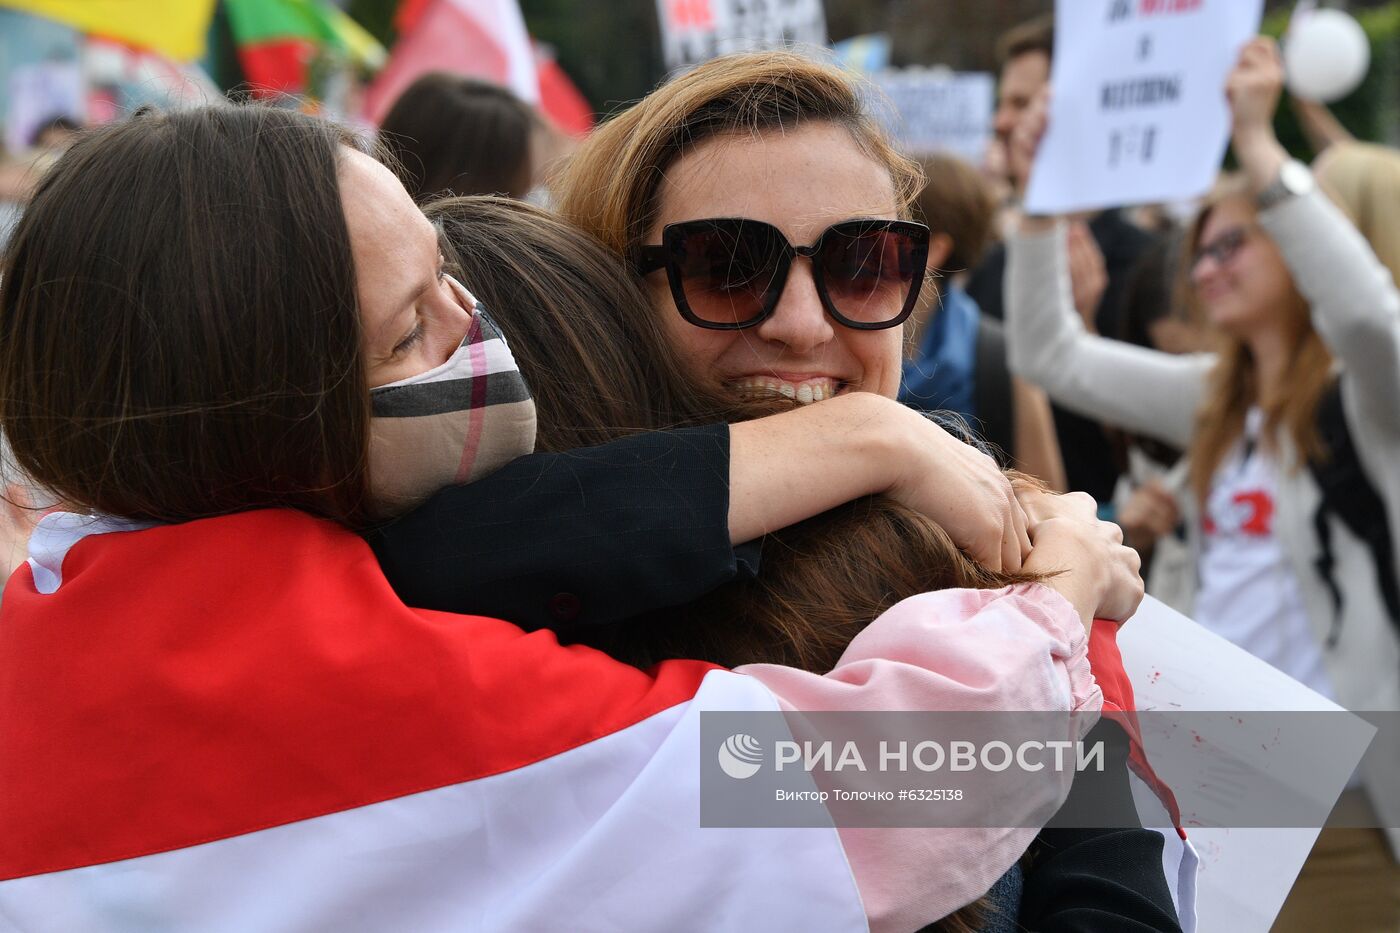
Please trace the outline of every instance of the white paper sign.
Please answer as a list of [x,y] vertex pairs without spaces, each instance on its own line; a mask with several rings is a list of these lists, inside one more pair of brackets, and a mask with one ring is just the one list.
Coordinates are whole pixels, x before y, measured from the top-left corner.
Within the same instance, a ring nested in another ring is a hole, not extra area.
[[1131,204],[1176,201],[1197,197],[1209,190],[1219,170],[1227,142],[1231,120],[1223,84],[1244,43],[1259,31],[1263,0],[1057,0],[1055,12],[1055,44],[1049,126],[1033,168],[1025,203],[1031,213],[1052,214]]
[[980,164],[991,137],[995,94],[994,77],[986,73],[955,73],[945,70],[903,69],[883,71],[871,78],[886,96],[893,111],[887,127],[905,152],[919,154],[947,152]]
[[[1375,727],[1232,644],[1149,596],[1119,635],[1118,642],[1139,709],[1194,713],[1218,711],[1329,711],[1337,717],[1328,736],[1311,735],[1306,743],[1275,734],[1252,736],[1246,733],[1259,725],[1247,716],[1191,717],[1191,730],[1173,729],[1166,718],[1146,717],[1143,723],[1145,752],[1161,778],[1176,790],[1189,791],[1188,783],[1210,774],[1210,757],[1220,748],[1255,756],[1248,764],[1260,773],[1287,775],[1290,762],[1303,755],[1310,759],[1310,794],[1328,796],[1328,806],[1337,800],[1376,732]],[[1276,829],[1192,827],[1189,813],[1182,814],[1188,837],[1200,857],[1197,897],[1198,930],[1267,933],[1320,831],[1315,828]]]
[[10,72],[7,89],[10,103],[5,130],[5,146],[12,152],[19,153],[28,150],[38,129],[46,122],[57,117],[66,117],[81,125],[87,120],[81,64],[77,61],[52,61],[15,68]]
[[752,49],[784,47],[793,44],[824,46],[828,40],[822,0],[656,0],[667,70],[684,68],[723,54]]

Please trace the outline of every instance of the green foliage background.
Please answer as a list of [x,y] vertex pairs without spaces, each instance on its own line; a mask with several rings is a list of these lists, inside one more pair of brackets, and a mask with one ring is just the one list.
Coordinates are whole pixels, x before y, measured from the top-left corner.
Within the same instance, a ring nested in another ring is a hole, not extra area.
[[[1360,139],[1400,145],[1400,0],[1382,6],[1351,11],[1366,32],[1371,44],[1371,66],[1365,81],[1350,95],[1329,105],[1329,109],[1347,129]],[[1312,153],[1290,107],[1281,106],[1276,121],[1276,128],[1282,143],[1297,157],[1310,158]],[[1264,23],[1264,33],[1279,37],[1287,24],[1287,11],[1279,10],[1267,16]]]

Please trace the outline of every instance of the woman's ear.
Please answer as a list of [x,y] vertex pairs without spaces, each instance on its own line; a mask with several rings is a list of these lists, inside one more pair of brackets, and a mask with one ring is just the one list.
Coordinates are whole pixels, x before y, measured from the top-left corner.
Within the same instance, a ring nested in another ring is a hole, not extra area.
[[931,234],[928,258],[928,269],[930,273],[944,269],[946,263],[953,250],[954,244],[950,234],[939,232]]

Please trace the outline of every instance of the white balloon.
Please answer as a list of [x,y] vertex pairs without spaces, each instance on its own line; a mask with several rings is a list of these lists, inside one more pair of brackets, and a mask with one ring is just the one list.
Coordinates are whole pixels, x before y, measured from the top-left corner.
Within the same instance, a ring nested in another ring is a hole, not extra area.
[[1363,29],[1355,19],[1346,13],[1336,9],[1317,9],[1290,26],[1284,51],[1288,87],[1293,94],[1301,98],[1325,103],[1340,99],[1355,90],[1365,77],[1370,63],[1370,46]]

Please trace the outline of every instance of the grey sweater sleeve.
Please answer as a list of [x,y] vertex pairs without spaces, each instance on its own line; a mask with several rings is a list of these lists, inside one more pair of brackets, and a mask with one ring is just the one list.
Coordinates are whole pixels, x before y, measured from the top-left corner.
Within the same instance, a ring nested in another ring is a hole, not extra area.
[[1076,412],[1183,448],[1189,444],[1208,372],[1215,360],[1212,354],[1175,356],[1087,333],[1074,309],[1064,227],[1060,224],[1050,233],[1011,237],[1006,284],[1006,327],[1009,363],[1013,373],[1044,388],[1054,401]]
[[1361,423],[1367,431],[1381,430],[1393,438],[1400,437],[1400,295],[1389,271],[1377,258],[1361,234],[1320,190],[1289,200],[1259,214],[1260,223],[1277,245],[1311,311],[1312,324],[1342,366],[1349,401],[1361,414]]

